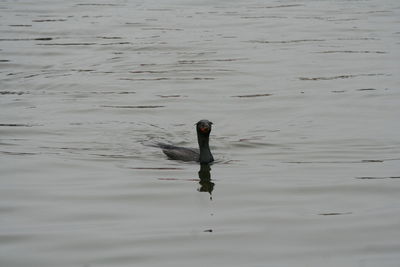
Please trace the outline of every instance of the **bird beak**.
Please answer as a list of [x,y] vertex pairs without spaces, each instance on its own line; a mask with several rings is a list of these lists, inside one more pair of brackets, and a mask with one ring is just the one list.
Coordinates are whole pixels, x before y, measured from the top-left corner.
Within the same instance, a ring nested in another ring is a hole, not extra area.
[[211,130],[210,129],[209,127],[201,127],[199,128],[201,132],[206,133],[207,133]]

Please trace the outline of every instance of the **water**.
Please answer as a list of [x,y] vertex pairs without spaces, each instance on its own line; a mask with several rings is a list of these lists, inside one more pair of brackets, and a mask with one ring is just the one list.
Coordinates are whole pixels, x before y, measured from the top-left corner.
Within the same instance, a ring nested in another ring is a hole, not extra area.
[[[400,3],[394,0],[336,1],[148,1],[33,1],[35,2],[2,1],[0,5],[0,73],[1,77],[0,100],[0,266],[349,266],[398,266],[400,246],[400,143],[399,134],[400,78],[399,27]],[[199,176],[199,165],[167,160],[160,150],[146,145],[152,142],[166,142],[187,146],[196,146],[195,123],[204,118],[215,122],[210,143],[217,163]]]

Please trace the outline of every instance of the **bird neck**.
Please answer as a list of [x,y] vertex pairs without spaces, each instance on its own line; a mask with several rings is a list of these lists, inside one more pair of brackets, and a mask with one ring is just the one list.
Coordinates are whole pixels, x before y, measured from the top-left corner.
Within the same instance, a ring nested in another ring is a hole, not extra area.
[[213,161],[214,160],[209,147],[209,137],[208,135],[204,135],[200,133],[198,133],[198,141],[200,153],[200,163],[208,163]]
[[200,133],[196,134],[198,135],[198,142],[200,150],[205,149],[209,150],[209,136],[204,135]]

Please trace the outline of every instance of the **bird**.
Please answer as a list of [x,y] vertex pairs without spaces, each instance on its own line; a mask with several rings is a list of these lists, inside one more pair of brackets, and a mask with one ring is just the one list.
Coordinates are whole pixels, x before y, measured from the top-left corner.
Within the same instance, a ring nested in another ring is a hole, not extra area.
[[175,160],[179,160],[187,162],[194,161],[203,164],[213,163],[214,159],[209,147],[209,138],[213,122],[204,119],[199,121],[195,124],[196,126],[197,136],[199,148],[191,148],[181,147],[163,143],[157,143],[157,146],[161,148],[164,154],[170,159]]

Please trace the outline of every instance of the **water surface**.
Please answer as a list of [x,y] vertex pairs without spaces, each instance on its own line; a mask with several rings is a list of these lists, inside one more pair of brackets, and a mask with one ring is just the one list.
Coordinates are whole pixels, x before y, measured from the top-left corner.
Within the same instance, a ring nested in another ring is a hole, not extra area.
[[[0,106],[0,266],[342,266],[397,266],[400,259],[400,216],[399,191],[400,187],[399,84],[400,4],[394,0],[339,1],[180,1],[39,1],[34,2],[4,1],[0,4]],[[154,141],[196,147],[195,122],[204,118],[214,122],[211,145],[217,163],[199,173],[200,165],[167,160],[160,150],[146,145]]]

